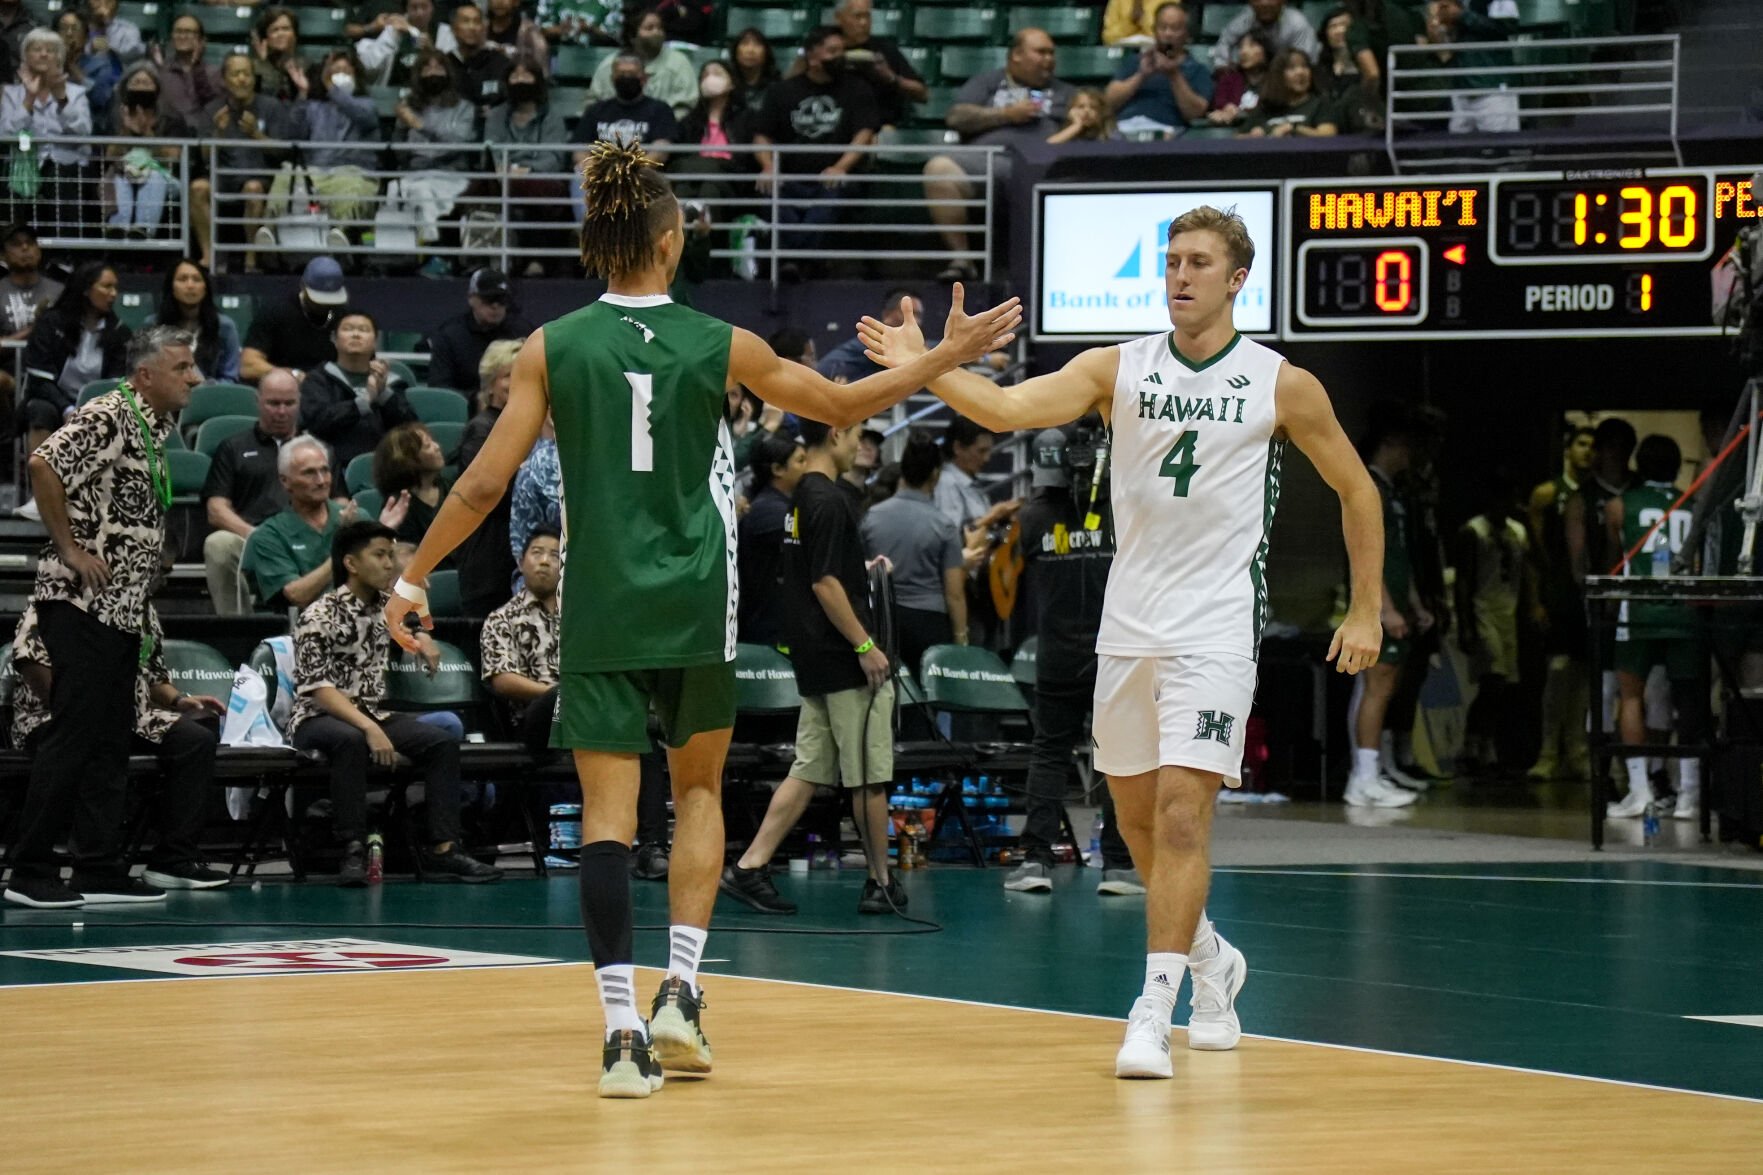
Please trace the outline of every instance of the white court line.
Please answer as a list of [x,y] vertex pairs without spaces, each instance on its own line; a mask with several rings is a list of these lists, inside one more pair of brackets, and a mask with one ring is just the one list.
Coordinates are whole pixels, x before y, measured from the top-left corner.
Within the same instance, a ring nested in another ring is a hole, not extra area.
[[[537,962],[510,964],[486,964],[420,967],[382,970],[357,969],[265,972],[248,972],[206,975],[144,975],[140,978],[109,978],[19,983],[0,983],[0,998],[8,991],[79,986],[175,982],[207,982],[230,980],[296,978],[300,977],[387,974],[400,970],[405,974],[477,971],[492,971],[554,967],[579,967],[592,966],[589,962],[570,960],[549,960]],[[86,965],[63,960],[37,960],[35,961],[63,963],[70,966]],[[233,944],[218,943],[213,945],[222,947]]]
[[1318,869],[1292,869],[1273,867],[1214,867],[1213,873],[1284,876],[1307,876],[1541,883],[1559,884],[1734,889],[1763,891],[1763,882],[1755,883],[1579,877],[1555,877],[1461,873],[1378,872],[1349,869],[1328,870]]
[[[1763,1098],[1751,1097],[1511,1065],[1244,1032],[1249,1039],[1321,1048],[1367,1055],[1432,1061],[1493,1071],[1521,1073],[1659,1092],[1668,1092],[1752,1104],[1763,1105]],[[592,968],[586,961],[558,961],[554,962],[463,967],[373,971],[292,972],[202,976],[160,976],[145,978],[117,978],[0,985],[0,998],[8,991],[79,986],[178,982],[192,983],[280,978],[431,974],[545,968]],[[961,1006],[977,1007],[1122,1024],[1123,1018],[940,996],[718,972],[704,972],[706,976],[729,977],[745,981],[869,995],[881,995]]]
[[1700,1015],[1682,1017],[1685,1019],[1752,1027],[1763,1028],[1763,1015]]

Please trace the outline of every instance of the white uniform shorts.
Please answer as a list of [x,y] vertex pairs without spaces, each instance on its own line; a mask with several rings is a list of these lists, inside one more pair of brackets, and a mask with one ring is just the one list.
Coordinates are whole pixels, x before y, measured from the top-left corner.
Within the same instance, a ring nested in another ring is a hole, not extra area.
[[1225,653],[1203,653],[1168,657],[1127,657],[1099,654],[1093,723],[1095,768],[1107,776],[1124,777],[1156,771],[1160,766],[1179,766],[1220,774],[1231,787],[1240,786],[1243,746],[1257,681],[1257,665],[1252,659]]

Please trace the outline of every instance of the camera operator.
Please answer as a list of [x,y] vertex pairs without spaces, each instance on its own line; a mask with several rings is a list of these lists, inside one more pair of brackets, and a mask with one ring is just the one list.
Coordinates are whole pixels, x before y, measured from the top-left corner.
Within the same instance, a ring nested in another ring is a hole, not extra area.
[[[1028,778],[1027,821],[1022,838],[1026,860],[1005,878],[1005,889],[1021,892],[1052,891],[1053,844],[1060,838],[1062,805],[1072,766],[1072,752],[1086,732],[1096,684],[1096,645],[1106,583],[1114,552],[1113,528],[1105,510],[1106,478],[1092,497],[1103,431],[1099,421],[1087,418],[1065,430],[1048,428],[1037,435],[1032,449],[1034,492],[1021,511],[1024,588],[1033,604],[1037,638],[1036,679],[1032,716],[1034,734]],[[1117,828],[1111,797],[1103,789],[1102,894],[1126,895],[1146,892]],[[1084,525],[1093,498],[1101,515],[1096,529]]]

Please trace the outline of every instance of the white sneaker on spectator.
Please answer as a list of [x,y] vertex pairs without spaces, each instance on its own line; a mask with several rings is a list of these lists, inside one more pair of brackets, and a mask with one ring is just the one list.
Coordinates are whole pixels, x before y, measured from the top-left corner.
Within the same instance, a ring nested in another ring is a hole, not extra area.
[[1639,788],[1631,788],[1627,794],[1621,801],[1609,804],[1606,810],[1606,817],[1610,819],[1619,819],[1636,818],[1642,816],[1654,801],[1651,786]]
[[1405,807],[1418,801],[1418,793],[1402,790],[1375,775],[1349,778],[1344,797],[1345,803],[1351,806],[1392,808]]
[[1427,792],[1431,786],[1430,781],[1416,778],[1403,771],[1392,761],[1380,763],[1380,775],[1386,781],[1400,788],[1413,792]]
[[278,243],[274,230],[268,226],[261,226],[256,231],[254,238],[254,246],[258,249],[274,249]]
[[327,245],[334,251],[346,250],[351,242],[344,230],[338,227],[331,227],[327,233]]
[[1695,820],[1698,816],[1698,798],[1699,788],[1681,788],[1676,796],[1675,805],[1672,814],[1672,818],[1680,820]]
[[1173,1074],[1170,1046],[1171,1023],[1154,1002],[1142,995],[1133,1005],[1128,1018],[1125,1038],[1116,1058],[1116,1078],[1171,1078]]
[[33,498],[17,506],[13,512],[16,516],[40,523],[42,519],[37,501]]
[[1219,935],[1219,952],[1216,957],[1200,964],[1190,962],[1189,973],[1192,983],[1192,1007],[1188,1029],[1188,1047],[1193,1050],[1210,1051],[1227,1051],[1235,1048],[1241,1036],[1240,1025],[1233,1003],[1246,981],[1247,969],[1245,956]]

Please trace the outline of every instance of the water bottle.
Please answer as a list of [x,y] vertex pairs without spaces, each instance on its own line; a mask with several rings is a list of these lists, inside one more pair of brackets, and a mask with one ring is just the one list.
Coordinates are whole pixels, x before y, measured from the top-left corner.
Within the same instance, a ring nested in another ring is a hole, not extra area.
[[1660,822],[1654,805],[1649,804],[1643,813],[1643,844],[1647,847],[1654,846],[1659,836],[1660,828]]
[[368,885],[379,885],[383,879],[383,838],[379,832],[369,833],[367,841],[367,861],[366,880]]
[[1655,531],[1650,547],[1650,558],[1649,575],[1653,578],[1664,578],[1670,576],[1672,555],[1666,525],[1662,525]]
[[825,868],[825,860],[818,834],[808,834],[807,839],[807,856],[810,870],[816,870]]
[[1101,846],[1103,829],[1103,818],[1099,809],[1092,826],[1088,855],[1090,865],[1099,867],[1102,857],[1102,850]]

